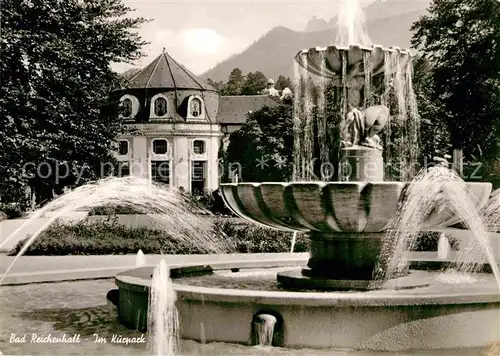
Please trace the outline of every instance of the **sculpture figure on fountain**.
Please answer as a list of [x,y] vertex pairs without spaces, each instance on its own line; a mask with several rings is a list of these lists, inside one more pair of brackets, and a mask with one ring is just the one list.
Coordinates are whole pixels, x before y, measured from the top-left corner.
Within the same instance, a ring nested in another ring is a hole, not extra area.
[[368,107],[366,110],[361,110],[357,108],[351,108],[343,122],[342,121],[341,136],[343,148],[361,146],[382,150],[382,148],[378,134],[385,126],[389,117],[389,110],[386,106],[380,105]]

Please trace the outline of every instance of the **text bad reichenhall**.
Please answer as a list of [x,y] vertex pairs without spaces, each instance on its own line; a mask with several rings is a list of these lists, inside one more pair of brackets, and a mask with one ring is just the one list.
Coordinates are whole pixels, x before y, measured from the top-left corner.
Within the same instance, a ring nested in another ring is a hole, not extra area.
[[137,337],[128,337],[118,334],[114,334],[110,337],[102,337],[95,333],[90,338],[81,338],[81,334],[76,334],[70,335],[64,334],[60,336],[55,336],[51,334],[38,334],[34,333],[30,334],[23,334],[19,335],[11,333],[9,340],[10,343],[79,343],[83,340],[88,340],[95,343],[108,343],[125,344],[125,345],[137,343],[147,343],[144,334]]

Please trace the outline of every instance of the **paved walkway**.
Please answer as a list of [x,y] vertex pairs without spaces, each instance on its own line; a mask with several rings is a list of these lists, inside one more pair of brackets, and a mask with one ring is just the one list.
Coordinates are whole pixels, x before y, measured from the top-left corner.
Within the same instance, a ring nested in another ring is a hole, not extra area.
[[[136,255],[106,255],[102,256],[21,256],[3,281],[3,285],[32,283],[97,278],[112,278],[118,273],[136,266]],[[146,265],[156,265],[164,258],[169,265],[190,264],[210,264],[220,262],[251,261],[281,261],[302,259],[306,261],[309,255],[308,253],[280,253],[266,254],[259,254],[196,255],[145,255]],[[15,258],[10,256],[0,256],[0,274],[3,274]]]
[[[42,282],[98,278],[111,278],[118,273],[136,266],[136,255],[128,255],[82,256],[21,256],[1,284],[20,284]],[[238,254],[216,255],[146,255],[146,265],[156,265],[164,257],[170,265],[189,264],[208,264],[220,262],[249,261],[278,261],[302,259],[306,261],[309,253],[280,253],[278,254]],[[500,233],[490,233],[489,236],[492,249],[497,261],[500,261]],[[473,238],[470,231],[464,230],[446,229],[442,231],[451,233],[461,240]],[[2,276],[14,259],[13,256],[0,255],[0,274]],[[418,253],[418,260],[432,260],[436,258],[436,253],[427,253]],[[448,258],[453,258],[452,253]]]

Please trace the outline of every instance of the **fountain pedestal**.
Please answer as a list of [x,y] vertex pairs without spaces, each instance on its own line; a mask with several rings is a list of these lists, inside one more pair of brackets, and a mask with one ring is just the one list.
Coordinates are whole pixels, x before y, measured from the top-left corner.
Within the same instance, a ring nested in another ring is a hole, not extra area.
[[381,243],[384,233],[322,233],[312,232],[310,235],[310,257],[307,266],[303,271],[304,275],[311,277],[323,277],[335,279],[352,279],[371,280],[373,277],[373,271],[377,263],[381,247]]
[[287,288],[296,289],[322,289],[345,290],[366,290],[373,279],[373,274],[377,264],[384,233],[334,233],[310,232],[310,257],[306,267],[301,270],[283,272],[278,274],[278,281]]
[[[278,274],[278,282],[289,288],[326,289],[344,290],[359,289],[366,290],[373,279],[382,246],[382,239],[384,235],[383,228],[377,232],[364,232],[362,227],[367,215],[355,211],[359,209],[363,210],[363,199],[360,199],[361,206],[354,206],[352,225],[348,230],[357,232],[339,232],[313,231],[309,232],[310,244],[310,257],[306,268],[302,269],[301,273],[294,271]],[[379,149],[356,145],[342,150],[344,158],[341,175],[343,180],[351,182],[382,182],[384,177],[384,165],[382,153]],[[358,214],[359,221],[355,221]],[[350,209],[345,205],[346,210]]]
[[384,180],[384,165],[382,153],[380,150],[373,148],[361,146],[353,146],[342,150],[344,158],[341,167],[341,177],[343,181],[380,182]]

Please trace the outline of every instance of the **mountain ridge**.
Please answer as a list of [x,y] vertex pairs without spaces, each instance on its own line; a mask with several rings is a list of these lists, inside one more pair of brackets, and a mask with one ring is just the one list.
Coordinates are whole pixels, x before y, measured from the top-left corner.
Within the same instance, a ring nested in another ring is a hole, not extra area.
[[[215,81],[222,80],[226,81],[230,72],[235,68],[240,68],[243,73],[262,71],[267,77],[275,78],[279,75],[293,76],[293,56],[304,48],[321,47],[332,45],[335,38],[336,30],[331,28],[314,32],[294,31],[281,25],[270,30],[242,52],[234,55],[218,64],[199,76],[205,80],[209,78]],[[426,9],[417,9],[412,11],[387,18],[378,19],[367,21],[367,31],[374,44],[379,44],[386,47],[393,46],[404,48],[410,48],[412,34],[409,27],[425,13]]]
[[[399,0],[377,0],[363,7],[363,12],[365,17],[365,21],[370,22],[368,21],[380,20],[401,15],[410,12],[417,10],[426,10],[432,2],[429,0],[407,0],[403,1]],[[332,17],[328,20],[315,15],[308,22],[304,30],[306,32],[314,32],[331,28],[336,26],[337,16]]]

